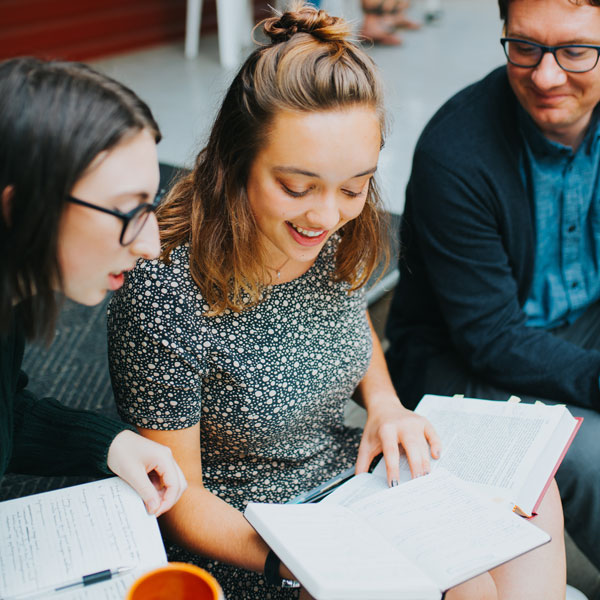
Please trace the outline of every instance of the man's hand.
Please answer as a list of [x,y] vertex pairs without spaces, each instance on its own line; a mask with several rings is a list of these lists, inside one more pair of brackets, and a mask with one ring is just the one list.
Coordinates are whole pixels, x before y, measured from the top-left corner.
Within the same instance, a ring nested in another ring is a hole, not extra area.
[[388,486],[399,480],[399,443],[404,447],[413,478],[430,473],[430,458],[439,458],[441,450],[441,442],[432,425],[426,419],[403,407],[398,397],[378,399],[377,403],[372,403],[368,411],[367,420],[359,448],[356,466],[356,474],[366,472],[373,458],[383,451],[387,472]]
[[187,483],[181,470],[173,458],[170,448],[147,439],[129,430],[124,430],[115,437],[109,448],[107,462],[109,469],[129,484],[140,495],[146,506],[148,513],[159,516],[171,508],[180,497],[187,487]]

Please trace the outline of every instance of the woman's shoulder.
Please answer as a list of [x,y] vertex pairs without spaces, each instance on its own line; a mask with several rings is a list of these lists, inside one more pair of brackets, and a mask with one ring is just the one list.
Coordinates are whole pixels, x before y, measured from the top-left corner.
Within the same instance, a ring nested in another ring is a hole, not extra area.
[[168,262],[160,259],[148,260],[139,260],[134,269],[128,273],[124,285],[113,297],[111,301],[111,309],[126,309],[135,313],[143,310],[156,309],[177,309],[178,314],[182,311],[188,312],[192,306],[202,305],[202,297],[190,274],[189,267],[189,246],[185,244],[174,249],[170,254]]
[[190,251],[189,244],[186,243],[174,248],[170,253],[166,261],[161,258],[152,259],[152,260],[139,259],[135,267],[131,273],[143,279],[148,278],[156,280],[166,280],[180,278],[185,275],[189,270],[189,261]]
[[189,248],[188,243],[175,248],[170,254],[166,262],[159,258],[151,260],[140,259],[133,270],[128,273],[122,292],[148,295],[160,294],[188,291],[193,284],[189,271]]

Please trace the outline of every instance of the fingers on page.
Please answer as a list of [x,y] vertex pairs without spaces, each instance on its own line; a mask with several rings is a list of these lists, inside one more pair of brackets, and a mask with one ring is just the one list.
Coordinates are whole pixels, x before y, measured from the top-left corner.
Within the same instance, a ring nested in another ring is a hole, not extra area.
[[412,476],[414,478],[424,475],[430,472],[429,451],[429,446],[425,443],[421,444],[405,445],[405,449]]
[[399,443],[397,435],[390,436],[386,435],[382,440],[382,448],[386,466],[387,480],[390,487],[396,482],[396,486],[399,479],[399,457],[400,459]]
[[442,449],[442,445],[441,440],[434,428],[430,423],[427,423],[425,430],[425,435],[429,443],[432,457],[436,459],[440,457]]
[[361,440],[358,451],[356,463],[355,473],[358,474],[362,473],[367,472],[370,464],[371,459],[368,446]]

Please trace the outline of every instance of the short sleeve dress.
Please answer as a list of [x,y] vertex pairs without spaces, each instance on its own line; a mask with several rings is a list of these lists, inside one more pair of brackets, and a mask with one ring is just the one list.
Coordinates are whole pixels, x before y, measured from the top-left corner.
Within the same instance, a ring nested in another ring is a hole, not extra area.
[[[173,250],[169,266],[157,260],[140,262],[110,303],[108,322],[110,370],[118,409],[124,421],[149,429],[172,430],[191,427],[199,422],[204,486],[242,512],[248,501],[284,502],[355,464],[361,431],[343,426],[344,407],[367,370],[371,358],[372,344],[364,291],[349,292],[348,284],[333,281],[336,238],[331,238],[307,272],[296,280],[268,287],[263,302],[240,313],[229,311],[220,316],[205,317],[208,307],[189,273],[189,245],[183,245]],[[229,599],[294,598],[298,592],[270,587],[259,574],[211,561],[172,546],[169,558],[198,563],[216,576]]]

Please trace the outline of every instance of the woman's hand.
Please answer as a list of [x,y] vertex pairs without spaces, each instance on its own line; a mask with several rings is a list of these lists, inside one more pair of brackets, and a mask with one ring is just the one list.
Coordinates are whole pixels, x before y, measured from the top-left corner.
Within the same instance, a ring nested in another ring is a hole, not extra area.
[[129,484],[141,497],[145,504],[148,513],[158,516],[170,509],[180,497],[188,485],[183,474],[173,457],[170,448],[147,439],[129,430],[124,430],[115,437],[109,448],[107,462],[109,469]]
[[439,458],[441,450],[441,442],[432,425],[426,419],[403,407],[396,395],[378,399],[374,402],[370,402],[367,413],[367,420],[359,447],[356,465],[356,473],[366,472],[374,457],[383,452],[387,473],[388,485],[392,486],[399,481],[399,443],[404,448],[413,478],[430,473],[430,457]]

